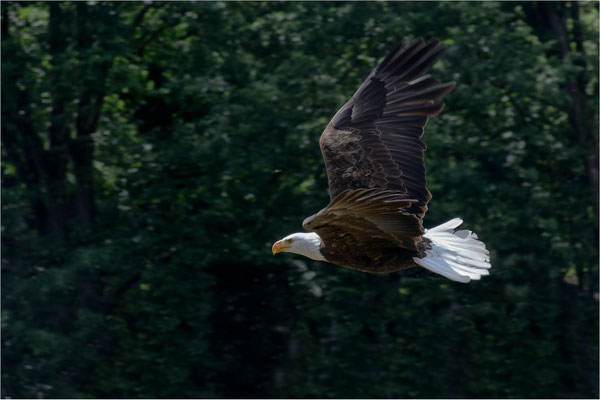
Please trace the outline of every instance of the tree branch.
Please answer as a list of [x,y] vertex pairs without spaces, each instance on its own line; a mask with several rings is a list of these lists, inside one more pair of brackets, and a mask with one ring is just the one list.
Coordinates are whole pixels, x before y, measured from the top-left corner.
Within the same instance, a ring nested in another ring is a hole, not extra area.
[[133,20],[133,26],[136,27],[140,25],[143,19],[146,14],[150,9],[152,6],[151,2],[144,5],[144,6],[136,15]]
[[148,44],[167,28],[171,25],[167,23],[165,23],[160,26],[153,31],[151,32],[143,38],[135,53],[139,57],[143,56],[143,53]]

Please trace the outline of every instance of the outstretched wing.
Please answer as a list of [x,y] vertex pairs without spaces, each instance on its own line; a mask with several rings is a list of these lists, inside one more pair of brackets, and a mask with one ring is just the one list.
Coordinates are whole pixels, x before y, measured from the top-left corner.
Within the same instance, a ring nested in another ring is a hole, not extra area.
[[[348,246],[358,243],[371,249],[379,244],[386,246],[391,244],[417,252],[416,243],[420,240],[423,233],[420,219],[416,216],[405,211],[417,200],[406,199],[403,194],[391,191],[376,189],[349,189],[340,194],[324,209],[318,213],[305,219],[303,223],[304,228],[315,232],[320,236],[327,248],[334,250],[333,247]],[[355,249],[334,249],[339,253],[356,250]]]
[[350,100],[341,108],[328,125],[320,139],[320,145],[327,171],[331,200],[347,189],[376,188],[396,191],[414,200],[405,211],[422,218],[426,211],[431,195],[426,186],[424,159],[425,145],[421,139],[428,117],[437,115],[443,108],[444,104],[436,101],[456,87],[454,82],[441,84],[428,75],[421,76],[443,55],[444,48],[437,39],[425,42],[421,39],[407,47],[400,44],[374,69]]

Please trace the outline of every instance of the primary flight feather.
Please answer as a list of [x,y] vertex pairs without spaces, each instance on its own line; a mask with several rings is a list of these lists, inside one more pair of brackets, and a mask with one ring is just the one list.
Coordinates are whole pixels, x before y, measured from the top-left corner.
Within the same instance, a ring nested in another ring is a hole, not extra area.
[[320,139],[320,146],[327,172],[331,199],[330,204],[318,213],[304,220],[303,227],[310,232],[295,233],[275,243],[272,248],[273,254],[286,251],[357,270],[372,273],[387,273],[413,267],[418,265],[454,281],[468,282],[489,274],[489,252],[475,234],[466,230],[454,231],[463,221],[456,218],[430,230],[424,230],[422,223],[431,195],[426,186],[424,159],[425,144],[421,139],[428,118],[436,115],[445,107],[440,99],[455,87],[455,82],[440,83],[424,73],[443,55],[444,49],[437,39],[426,42],[420,39],[409,46],[399,45],[373,70],[349,101],[339,110],[327,126]]

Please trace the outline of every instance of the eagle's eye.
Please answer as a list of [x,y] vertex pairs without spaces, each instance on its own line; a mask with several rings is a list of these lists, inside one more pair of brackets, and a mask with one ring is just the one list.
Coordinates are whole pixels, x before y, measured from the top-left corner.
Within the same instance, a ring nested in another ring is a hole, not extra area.
[[291,244],[292,242],[293,244],[293,239],[288,239],[287,242]]

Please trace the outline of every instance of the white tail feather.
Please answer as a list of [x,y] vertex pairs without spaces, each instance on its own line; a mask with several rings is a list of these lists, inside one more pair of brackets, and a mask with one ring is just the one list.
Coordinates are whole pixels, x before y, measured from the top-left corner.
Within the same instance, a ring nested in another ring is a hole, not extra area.
[[453,231],[463,222],[460,218],[456,218],[425,232],[424,237],[431,241],[431,249],[426,251],[426,258],[412,258],[417,264],[431,271],[454,281],[467,283],[473,280],[479,280],[481,276],[488,275],[490,267],[489,252],[486,248],[484,243],[478,240],[476,234],[467,230]]

